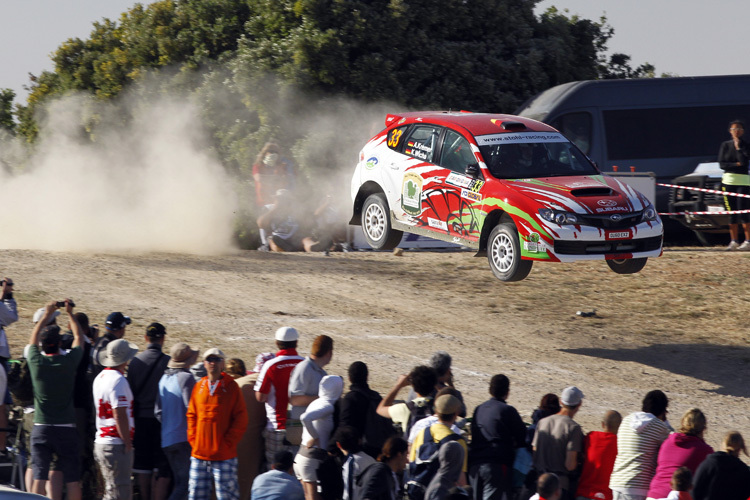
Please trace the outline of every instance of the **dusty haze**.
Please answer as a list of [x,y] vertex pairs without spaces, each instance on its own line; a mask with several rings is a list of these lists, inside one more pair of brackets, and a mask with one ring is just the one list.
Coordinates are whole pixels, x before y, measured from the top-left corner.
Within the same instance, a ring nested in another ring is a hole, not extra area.
[[[227,175],[218,159],[207,153],[198,109],[187,99],[160,98],[158,102],[134,104],[125,98],[115,103],[97,103],[92,98],[79,95],[57,100],[49,106],[47,119],[40,127],[40,141],[22,173],[14,175],[0,169],[4,214],[0,221],[0,248],[81,251],[131,250],[180,252],[210,254],[225,252],[231,249],[233,216],[236,209],[236,199]],[[84,140],[78,127],[82,116],[91,123],[97,123],[95,141]]]

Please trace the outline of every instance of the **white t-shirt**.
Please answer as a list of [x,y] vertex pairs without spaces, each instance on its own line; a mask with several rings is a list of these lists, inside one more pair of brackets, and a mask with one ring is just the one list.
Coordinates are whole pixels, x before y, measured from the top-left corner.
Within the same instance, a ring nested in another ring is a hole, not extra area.
[[127,407],[127,412],[131,441],[134,433],[133,402],[133,395],[127,380],[119,371],[106,367],[95,379],[93,385],[93,394],[96,413],[96,434],[95,443],[106,444],[124,444],[118,432],[114,416],[114,408]]

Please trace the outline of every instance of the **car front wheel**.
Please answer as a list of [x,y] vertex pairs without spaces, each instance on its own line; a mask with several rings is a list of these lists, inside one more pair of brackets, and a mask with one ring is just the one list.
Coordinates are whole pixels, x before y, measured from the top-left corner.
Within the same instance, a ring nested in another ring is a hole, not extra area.
[[503,282],[513,282],[522,280],[527,277],[532,267],[533,261],[529,260],[523,260],[521,257],[520,239],[516,228],[512,223],[501,223],[494,227],[489,236],[487,246],[487,254],[490,267],[494,275]]
[[614,259],[606,261],[611,270],[618,274],[633,274],[642,270],[646,264],[648,259],[646,258],[636,258],[632,259]]
[[366,241],[373,249],[380,250],[393,250],[400,242],[404,232],[392,229],[390,218],[390,214],[387,201],[384,194],[380,193],[376,193],[369,196],[364,203],[361,214],[361,223]]

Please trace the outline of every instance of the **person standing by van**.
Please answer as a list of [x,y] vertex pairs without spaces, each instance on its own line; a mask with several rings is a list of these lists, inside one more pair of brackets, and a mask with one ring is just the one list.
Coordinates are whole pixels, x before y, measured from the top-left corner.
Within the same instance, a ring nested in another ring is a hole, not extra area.
[[[744,133],[744,123],[738,119],[730,123],[729,129],[732,139],[721,143],[718,159],[721,168],[724,172],[722,179],[722,191],[731,193],[750,194],[750,176],[747,169],[750,164],[750,145],[742,137]],[[730,234],[731,240],[727,250],[733,250],[750,251],[750,213],[741,214],[734,213],[730,215]],[[728,211],[737,211],[750,208],[750,204],[747,198],[725,195],[725,205]],[[738,241],[740,223],[742,223],[745,235],[745,241],[740,245]]]

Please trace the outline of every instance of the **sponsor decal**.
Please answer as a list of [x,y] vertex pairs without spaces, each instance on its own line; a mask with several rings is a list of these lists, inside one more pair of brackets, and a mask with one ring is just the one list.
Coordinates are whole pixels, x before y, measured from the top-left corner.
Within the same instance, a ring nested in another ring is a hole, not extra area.
[[414,215],[421,215],[422,178],[420,176],[413,173],[406,173],[403,178],[402,185],[402,189],[401,204],[403,209],[407,214]]
[[415,157],[419,159],[426,160],[430,156],[432,152],[432,148],[428,146],[421,143],[412,141],[408,141],[404,153],[411,156]]
[[397,125],[399,125],[405,122],[406,120],[406,118],[401,118],[397,123]]
[[448,230],[447,222],[432,218],[428,218],[428,225],[431,227],[435,228],[440,229],[447,232]]
[[482,187],[484,185],[484,181],[479,180],[452,172],[451,172],[446,179],[446,183],[458,187],[465,188],[469,190],[474,192],[478,192]]
[[630,238],[630,233],[629,231],[626,231],[622,232],[610,232],[607,236],[611,239],[625,239]]
[[477,143],[480,146],[498,144],[521,143],[547,143],[554,142],[565,143],[569,142],[566,138],[559,133],[555,132],[519,132],[515,133],[494,134],[476,137]]
[[608,207],[600,208],[596,208],[596,212],[599,213],[620,212],[626,212],[629,210],[625,207],[619,206],[606,206]]
[[453,237],[452,242],[457,244],[461,242],[461,238],[457,237]]
[[542,242],[539,233],[533,232],[528,235],[527,241],[524,241],[524,246],[525,250],[531,253],[544,252],[545,248],[544,242]]
[[370,170],[376,167],[378,163],[379,162],[377,157],[372,157],[367,160],[367,161],[365,165],[366,169]]
[[617,202],[613,200],[605,200],[601,199],[603,200],[598,200],[597,204],[603,207],[613,207],[617,205]]
[[465,189],[461,189],[461,197],[475,202],[481,202],[483,198],[482,195],[476,192]]

